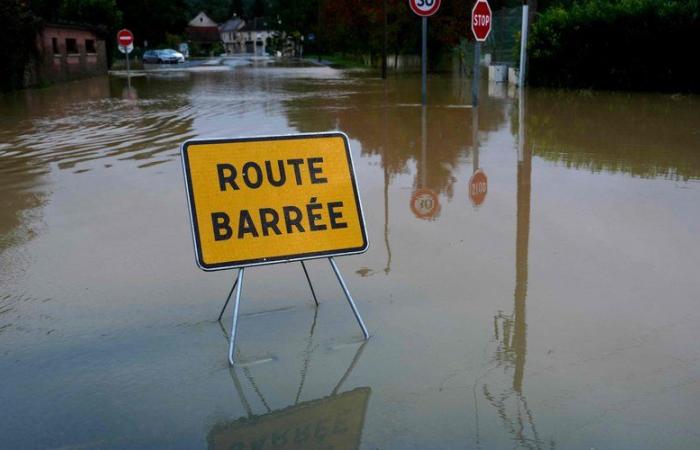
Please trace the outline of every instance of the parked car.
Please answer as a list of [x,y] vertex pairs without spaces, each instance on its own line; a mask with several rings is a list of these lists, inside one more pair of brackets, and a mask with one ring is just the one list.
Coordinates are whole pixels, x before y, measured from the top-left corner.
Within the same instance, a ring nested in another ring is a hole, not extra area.
[[167,63],[178,63],[185,62],[185,58],[183,54],[172,49],[163,49],[159,50],[149,50],[143,53],[143,61],[146,63],[156,63],[160,64]]

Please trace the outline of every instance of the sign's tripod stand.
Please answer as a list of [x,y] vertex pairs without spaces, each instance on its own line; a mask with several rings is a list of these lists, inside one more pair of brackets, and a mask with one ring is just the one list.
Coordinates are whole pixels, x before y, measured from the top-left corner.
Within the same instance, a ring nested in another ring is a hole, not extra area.
[[[235,289],[235,297],[233,309],[232,323],[229,344],[229,350],[228,359],[231,366],[235,365],[234,360],[235,343],[240,301],[245,267],[240,267],[236,279],[228,295],[220,313],[217,319],[220,321]],[[328,259],[338,280],[358,323],[362,330],[365,340],[369,338],[369,333],[361,317],[358,309],[337,266],[332,256]],[[310,287],[315,303],[318,308],[318,301],[306,267],[303,261],[300,261]]]

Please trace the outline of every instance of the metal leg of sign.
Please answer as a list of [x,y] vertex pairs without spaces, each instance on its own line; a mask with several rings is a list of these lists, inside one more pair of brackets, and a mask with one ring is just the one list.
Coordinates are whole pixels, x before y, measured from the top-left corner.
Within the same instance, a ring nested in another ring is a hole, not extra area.
[[228,295],[219,315],[217,320],[219,320],[220,321],[230,300],[231,296],[233,293],[235,288],[236,288],[238,281],[238,277],[237,277]]
[[314,301],[317,307],[318,307],[319,303],[316,296],[314,289],[304,262],[305,261],[300,261],[303,269],[310,288]]
[[235,344],[239,307],[241,294],[243,281],[244,268],[239,269],[239,270],[236,282],[236,294],[235,298],[232,322],[230,337],[229,350],[229,355],[228,357],[230,365],[233,366],[234,364],[234,358]]
[[369,334],[367,329],[351,296],[343,278],[333,258],[331,257],[328,258],[338,280],[350,305],[351,308],[363,332],[365,339],[369,339]]

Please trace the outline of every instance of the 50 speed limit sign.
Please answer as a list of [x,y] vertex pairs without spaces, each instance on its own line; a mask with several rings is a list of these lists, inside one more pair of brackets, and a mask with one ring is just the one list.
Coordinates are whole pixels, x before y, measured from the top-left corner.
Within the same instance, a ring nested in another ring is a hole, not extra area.
[[437,12],[440,6],[440,0],[409,0],[409,4],[413,12],[418,15],[423,17],[427,17],[431,16]]

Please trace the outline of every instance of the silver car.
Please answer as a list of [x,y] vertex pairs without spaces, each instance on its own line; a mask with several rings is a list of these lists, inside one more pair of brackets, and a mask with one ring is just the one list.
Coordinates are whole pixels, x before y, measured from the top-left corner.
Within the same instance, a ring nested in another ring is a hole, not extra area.
[[167,63],[178,63],[185,62],[185,58],[183,54],[172,49],[164,49],[160,50],[149,50],[143,53],[143,61],[146,63],[156,63],[160,64]]

